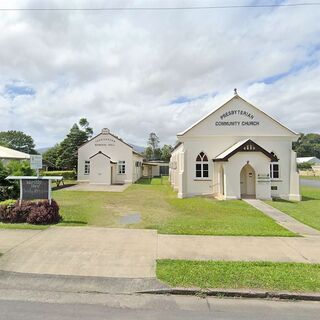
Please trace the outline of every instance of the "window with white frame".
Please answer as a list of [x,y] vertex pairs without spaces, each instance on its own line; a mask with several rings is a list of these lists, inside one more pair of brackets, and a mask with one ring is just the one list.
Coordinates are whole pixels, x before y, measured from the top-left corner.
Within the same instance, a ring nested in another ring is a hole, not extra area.
[[196,178],[208,178],[209,176],[209,167],[207,155],[203,152],[200,152],[197,157],[196,160]]
[[125,174],[125,161],[118,161],[118,174]]
[[279,163],[277,162],[274,162],[270,163],[270,178],[273,179],[278,179],[280,178]]
[[90,161],[85,161],[84,172],[85,175],[89,175],[90,173]]

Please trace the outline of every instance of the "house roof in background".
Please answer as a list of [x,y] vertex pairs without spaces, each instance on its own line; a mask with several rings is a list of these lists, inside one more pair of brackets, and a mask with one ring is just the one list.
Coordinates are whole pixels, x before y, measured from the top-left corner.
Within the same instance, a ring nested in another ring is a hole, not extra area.
[[19,160],[30,159],[30,155],[26,153],[22,152],[12,149],[6,147],[0,146],[0,159],[14,159]]
[[319,159],[316,157],[297,157],[296,160],[298,164],[306,162],[314,162],[312,161],[319,163],[320,163],[320,159]]

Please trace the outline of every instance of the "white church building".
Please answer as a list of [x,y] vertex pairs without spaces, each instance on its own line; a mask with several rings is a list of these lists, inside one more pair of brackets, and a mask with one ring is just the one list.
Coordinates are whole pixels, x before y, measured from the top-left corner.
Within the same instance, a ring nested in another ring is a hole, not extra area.
[[116,184],[124,184],[133,183],[139,179],[142,175],[142,168],[143,156],[133,150],[132,146],[113,134],[107,129],[102,129],[101,133],[96,136],[78,148],[78,168],[77,173],[79,182],[88,182],[94,184],[103,184],[107,185]]
[[297,141],[299,135],[286,127],[268,115],[239,96],[235,90],[235,95],[228,101],[220,107],[181,133],[177,134],[178,142],[173,151],[170,162],[170,182],[178,194],[179,198],[189,197],[199,195],[211,195],[221,199],[230,199],[253,198],[262,199],[281,198],[289,200],[301,200],[299,188],[299,177],[296,167],[296,154],[292,149],[292,142]]

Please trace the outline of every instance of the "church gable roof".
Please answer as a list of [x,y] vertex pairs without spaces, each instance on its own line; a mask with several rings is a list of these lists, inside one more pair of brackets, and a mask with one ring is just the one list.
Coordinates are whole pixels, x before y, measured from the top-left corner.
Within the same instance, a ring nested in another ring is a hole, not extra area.
[[245,136],[258,135],[287,136],[296,137],[299,135],[288,128],[255,106],[245,100],[237,94],[221,106],[213,111],[181,133],[177,136],[226,135],[234,135]]

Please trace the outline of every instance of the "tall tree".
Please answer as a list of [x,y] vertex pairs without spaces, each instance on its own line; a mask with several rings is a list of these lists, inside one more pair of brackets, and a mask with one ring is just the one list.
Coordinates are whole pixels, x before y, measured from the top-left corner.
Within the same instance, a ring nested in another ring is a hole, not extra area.
[[56,162],[57,167],[71,170],[76,168],[77,164],[77,153],[78,149],[82,144],[86,142],[91,138],[93,131],[89,126],[87,119],[83,118],[79,120],[79,124],[74,124],[70,130],[70,131],[64,140],[60,144],[60,149],[58,158]]
[[0,132],[0,145],[19,151],[24,152],[30,154],[36,154],[34,141],[32,137],[26,134],[21,131],[9,130],[11,131],[4,131]]
[[297,152],[297,156],[300,157],[314,156],[318,158],[320,158],[320,134],[314,133],[310,133],[308,134],[301,134],[301,135],[297,142],[296,141],[293,145],[294,150]]
[[162,147],[161,152],[161,160],[168,162],[170,161],[172,149],[173,149],[171,145],[166,145],[166,144]]
[[154,159],[159,159],[161,152],[159,148],[159,144],[160,140],[156,133],[153,133],[153,132],[149,134],[148,142],[148,146],[151,148],[152,152],[152,157],[149,159],[156,160]]
[[50,168],[52,167],[54,169],[60,169],[57,164],[58,159],[61,152],[61,149],[60,144],[56,144],[54,147],[50,148],[44,153],[43,154],[43,159],[46,160]]
[[147,160],[151,160],[153,157],[153,151],[151,147],[149,146],[145,149],[144,154],[144,155]]

